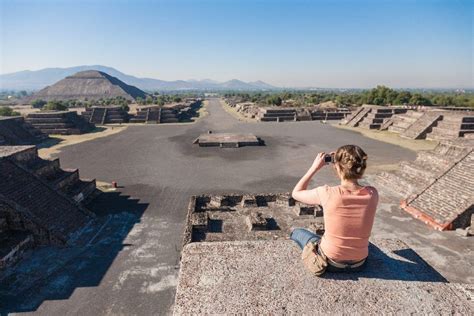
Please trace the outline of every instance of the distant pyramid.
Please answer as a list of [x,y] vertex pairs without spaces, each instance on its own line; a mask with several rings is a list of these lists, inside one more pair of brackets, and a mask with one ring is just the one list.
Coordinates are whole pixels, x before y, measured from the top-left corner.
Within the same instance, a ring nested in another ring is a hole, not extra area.
[[103,72],[94,70],[82,71],[61,80],[56,83],[41,90],[29,98],[29,100],[40,99],[48,101],[51,100],[92,100],[112,98],[121,96],[128,100],[135,100],[137,97],[146,98],[146,93],[134,86],[128,85],[120,80]]

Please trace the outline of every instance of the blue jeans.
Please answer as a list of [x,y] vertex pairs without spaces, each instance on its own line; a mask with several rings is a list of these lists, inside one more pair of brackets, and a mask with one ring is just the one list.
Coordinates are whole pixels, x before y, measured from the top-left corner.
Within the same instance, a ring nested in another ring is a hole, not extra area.
[[308,242],[316,242],[320,240],[321,236],[317,235],[306,229],[301,228],[297,228],[292,231],[289,238],[296,242],[301,249],[303,249]]

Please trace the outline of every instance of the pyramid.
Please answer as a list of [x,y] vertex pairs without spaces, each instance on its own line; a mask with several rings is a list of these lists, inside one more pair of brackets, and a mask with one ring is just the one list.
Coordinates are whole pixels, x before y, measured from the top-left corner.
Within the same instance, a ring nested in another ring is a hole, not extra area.
[[133,100],[138,97],[145,98],[147,93],[135,87],[127,84],[118,79],[100,71],[93,70],[89,70],[76,73],[61,80],[56,83],[41,90],[31,97],[30,101],[35,99],[50,100],[92,100],[114,98],[119,97],[123,97],[128,100]]

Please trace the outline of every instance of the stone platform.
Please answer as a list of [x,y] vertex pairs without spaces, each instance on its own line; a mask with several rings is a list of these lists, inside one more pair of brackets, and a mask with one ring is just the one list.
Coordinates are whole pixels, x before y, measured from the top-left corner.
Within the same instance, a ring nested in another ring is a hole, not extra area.
[[288,192],[278,194],[268,194],[246,195],[237,194],[217,195],[201,195],[192,197],[189,206],[183,244],[206,241],[258,240],[265,239],[285,239],[290,234],[292,227],[306,227],[319,234],[323,233],[324,228],[321,208],[300,203],[291,198]]
[[472,290],[472,285],[449,284],[413,251],[402,242],[394,240],[374,240],[371,246],[368,264],[366,271],[352,274],[341,274],[327,273],[321,278],[314,277],[305,270],[300,259],[300,251],[293,241],[287,240],[265,241],[242,241],[207,243],[192,243],[186,246],[183,251],[174,311],[174,315],[209,314],[304,314],[310,315],[333,314],[369,315],[394,314],[446,314],[473,315],[474,309],[468,293]]
[[199,144],[200,147],[212,147],[233,148],[237,148],[245,146],[258,146],[263,144],[259,138],[254,135],[250,134],[244,134],[222,133],[209,133],[200,135],[194,142],[195,144]]

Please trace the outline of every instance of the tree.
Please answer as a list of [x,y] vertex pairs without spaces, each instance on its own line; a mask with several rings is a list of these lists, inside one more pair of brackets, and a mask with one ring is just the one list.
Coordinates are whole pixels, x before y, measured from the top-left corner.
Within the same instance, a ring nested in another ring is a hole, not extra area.
[[49,101],[43,108],[42,110],[57,111],[63,111],[67,110],[67,105],[60,101]]
[[35,99],[37,100],[33,100],[31,104],[33,108],[42,108],[46,103],[46,101],[39,99]]
[[0,116],[19,116],[20,114],[21,113],[12,110],[12,108],[8,107],[4,107],[0,106]]
[[420,105],[427,106],[432,105],[431,101],[420,94],[418,93],[416,94],[414,94],[410,100],[409,103],[413,105]]
[[181,97],[176,96],[174,97],[173,98],[173,102],[178,103],[182,101]]

